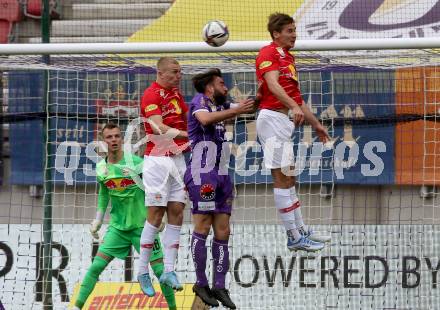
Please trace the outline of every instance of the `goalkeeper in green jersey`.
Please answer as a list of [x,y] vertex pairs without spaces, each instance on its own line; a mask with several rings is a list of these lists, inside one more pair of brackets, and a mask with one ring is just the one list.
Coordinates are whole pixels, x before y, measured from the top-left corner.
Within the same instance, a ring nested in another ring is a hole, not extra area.
[[[97,164],[96,170],[99,187],[98,204],[96,218],[92,222],[90,230],[94,238],[99,238],[98,232],[102,224],[109,201],[111,202],[110,221],[107,231],[95,257],[81,285],[79,294],[75,304],[76,309],[81,309],[94,288],[99,276],[114,257],[125,259],[133,245],[139,254],[140,248],[140,239],[147,213],[145,205],[144,191],[135,183],[131,176],[142,173],[142,159],[132,154],[123,154],[121,129],[115,124],[109,122],[102,130],[104,141],[108,147],[108,156]],[[150,261],[150,266],[158,279],[164,270],[162,247],[158,236],[156,236]],[[173,289],[161,283],[161,288],[170,309],[176,309],[176,303]]]

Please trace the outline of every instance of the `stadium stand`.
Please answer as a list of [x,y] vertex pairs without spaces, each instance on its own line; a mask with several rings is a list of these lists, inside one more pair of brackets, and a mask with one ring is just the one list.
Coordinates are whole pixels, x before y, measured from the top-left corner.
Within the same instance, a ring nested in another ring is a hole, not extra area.
[[[25,0],[24,3],[24,15],[25,15],[32,18],[40,19],[42,15],[42,0]],[[50,14],[53,19],[59,18],[60,15],[58,10],[59,6],[57,0],[50,0]]]
[[[123,42],[130,36],[164,14],[172,4],[173,0],[132,0],[128,1],[120,0],[85,0],[81,1],[67,0],[57,2],[55,11],[61,18],[52,22],[51,37],[51,42],[56,43],[88,43],[111,42]],[[39,27],[33,18],[39,18],[41,11],[38,4],[42,0],[26,0],[25,16],[34,17],[19,23],[19,42],[24,43],[37,43],[41,42],[41,35],[39,31]]]
[[7,43],[11,41],[13,27],[15,23],[21,20],[22,14],[20,8],[20,3],[16,0],[0,0],[0,43]]

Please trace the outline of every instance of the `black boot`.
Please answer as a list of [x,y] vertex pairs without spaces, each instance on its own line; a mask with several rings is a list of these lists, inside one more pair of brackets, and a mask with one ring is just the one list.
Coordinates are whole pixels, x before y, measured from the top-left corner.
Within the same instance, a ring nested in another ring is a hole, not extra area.
[[222,289],[213,288],[211,291],[212,296],[222,303],[222,305],[228,308],[232,309],[236,309],[236,305],[234,304],[230,298],[228,290],[224,288]]
[[220,305],[219,304],[215,298],[213,297],[210,289],[209,286],[199,286],[195,284],[193,287],[193,291],[196,295],[200,297],[203,302],[208,305],[213,307],[217,307]]

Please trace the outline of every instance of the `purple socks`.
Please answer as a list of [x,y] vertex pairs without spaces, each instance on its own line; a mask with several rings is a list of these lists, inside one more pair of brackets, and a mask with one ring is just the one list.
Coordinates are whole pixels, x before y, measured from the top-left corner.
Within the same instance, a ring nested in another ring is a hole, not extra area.
[[220,289],[225,288],[225,280],[226,274],[229,269],[229,257],[228,240],[220,240],[214,239],[212,245],[212,254],[214,261],[214,283],[213,287]]
[[207,236],[194,232],[193,231],[191,242],[191,251],[194,264],[197,278],[196,284],[201,287],[208,286],[208,281],[205,273],[207,256],[206,241]]
[[[212,244],[212,255],[214,262],[214,282],[213,287],[220,289],[225,288],[225,282],[226,274],[229,269],[229,257],[228,240],[218,240],[214,238]],[[197,278],[196,285],[203,287],[208,286],[208,282],[205,271],[206,269],[207,252],[206,243],[207,236],[194,232],[193,231],[191,242],[191,251]]]

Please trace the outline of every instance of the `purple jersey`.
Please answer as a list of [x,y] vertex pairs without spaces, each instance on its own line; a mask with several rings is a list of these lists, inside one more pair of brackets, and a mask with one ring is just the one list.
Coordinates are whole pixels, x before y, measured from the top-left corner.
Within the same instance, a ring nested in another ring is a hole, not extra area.
[[[201,111],[214,112],[229,109],[230,104],[226,103],[222,105],[217,105],[211,101],[211,99],[203,94],[198,93],[191,102],[189,107],[188,120],[188,134],[192,150],[194,151],[200,142],[207,142],[207,141],[215,143],[217,147],[216,160],[216,165],[219,165],[222,149],[222,145],[225,140],[225,127],[224,122],[220,122],[203,126],[198,120],[195,115],[196,112]],[[206,154],[202,155],[204,163]],[[205,154],[206,150],[204,150]]]
[[[206,95],[198,93],[193,99],[189,107],[188,126],[188,134],[191,145],[192,151],[191,161],[185,173],[184,180],[192,205],[192,214],[201,213],[201,214],[210,213],[222,213],[231,214],[233,197],[233,186],[229,175],[219,175],[219,166],[222,150],[222,145],[225,140],[225,129],[224,122],[220,122],[204,126],[195,118],[195,113],[199,111],[215,112],[224,110],[229,108],[230,104],[219,105],[215,105]],[[205,166],[206,162],[212,162],[214,158],[207,159],[208,154],[206,145],[203,144],[207,142],[215,143],[217,148],[215,162],[215,166],[210,172],[202,172],[192,169],[192,159],[196,164],[199,159],[201,167]],[[199,183],[194,180],[194,174],[198,175]],[[194,154],[199,151],[203,154]]]

